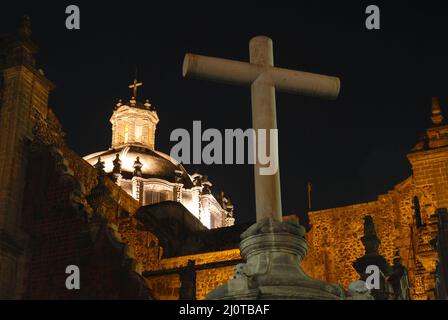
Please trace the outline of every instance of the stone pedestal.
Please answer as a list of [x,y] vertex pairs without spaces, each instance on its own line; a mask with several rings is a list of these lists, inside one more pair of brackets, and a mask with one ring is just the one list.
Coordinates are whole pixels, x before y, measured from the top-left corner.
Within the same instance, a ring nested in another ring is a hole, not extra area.
[[246,263],[237,265],[235,269],[233,279],[209,293],[206,299],[225,300],[254,299],[266,300],[283,299],[312,300],[339,300],[345,298],[344,290],[340,286],[313,279],[306,275],[300,266],[300,263],[306,254],[308,246],[304,238],[305,228],[294,222],[280,222],[271,218],[266,218],[249,227],[241,236],[242,240],[240,246],[242,257]]

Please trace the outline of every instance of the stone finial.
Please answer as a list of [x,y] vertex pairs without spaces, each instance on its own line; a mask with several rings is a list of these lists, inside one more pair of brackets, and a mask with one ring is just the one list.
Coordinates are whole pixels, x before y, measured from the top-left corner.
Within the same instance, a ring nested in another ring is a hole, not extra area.
[[192,181],[193,179],[193,184],[195,187],[198,186],[202,186],[202,181],[203,177],[202,175],[198,173],[195,173],[191,175]]
[[437,97],[433,97],[432,99],[431,116],[432,123],[438,125],[442,123],[444,118],[442,114],[440,105]]
[[119,157],[119,155],[117,152],[116,157],[113,161],[113,171],[111,171],[115,174],[120,174],[121,172],[121,161]]
[[174,169],[175,181],[177,183],[182,183],[183,174],[184,174],[182,170],[180,170],[176,169],[175,171]]
[[394,265],[401,265],[402,261],[402,259],[399,249],[397,249],[394,255],[393,262]]
[[133,166],[134,168],[133,176],[141,177],[142,175],[142,171],[141,169],[143,165],[140,161],[138,156],[137,156]]
[[393,270],[389,276],[389,281],[393,289],[394,295],[393,300],[409,300],[409,290],[410,286],[409,281],[408,272],[406,268],[403,264],[401,255],[399,250],[397,250],[394,257],[393,262],[392,268]]
[[220,204],[223,209],[227,211],[227,217],[229,218],[233,218],[233,211],[234,207],[231,201],[228,196],[225,195],[224,191],[221,191],[218,196],[217,199],[218,203]]
[[202,190],[202,194],[211,194],[211,190],[212,184],[208,179],[208,176],[204,175],[202,179],[202,184],[203,188]]
[[226,205],[228,201],[227,197],[226,196],[224,191],[220,191],[217,197],[217,200],[220,205],[225,209]]
[[149,101],[149,99],[146,99],[144,105],[145,108],[149,110],[150,110],[152,105],[151,104]]
[[20,23],[17,32],[19,37],[22,39],[29,39],[31,36],[32,31],[31,30],[31,21],[29,16],[27,15],[23,15],[20,21]]
[[97,161],[94,165],[95,168],[99,171],[104,171],[105,165],[104,166],[104,161],[101,161],[101,157],[99,156]]
[[368,215],[364,217],[364,235],[361,239],[362,242],[365,248],[366,254],[367,255],[378,255],[378,252],[380,243],[380,239],[378,237],[376,233],[375,227],[372,216]]
[[227,218],[234,218],[234,208],[233,204],[229,201],[229,202],[226,207],[225,209],[227,213],[226,219]]
[[104,184],[105,172],[104,170],[105,166],[104,161],[101,161],[101,157],[99,155],[97,163],[95,163],[94,167],[97,171],[98,175],[98,185],[102,185]]
[[393,271],[387,260],[383,256],[379,254],[380,239],[378,238],[372,216],[368,215],[364,217],[364,235],[361,240],[365,248],[365,254],[354,261],[352,265],[358,273],[363,281],[366,281],[370,273],[366,270],[370,266],[376,266],[380,272],[380,288],[372,288],[371,293],[375,300],[387,300],[391,298],[392,289],[386,277],[390,275]]
[[109,199],[112,200],[110,192],[108,188],[105,183],[106,174],[104,170],[105,164],[104,166],[104,161],[101,161],[101,157],[98,157],[98,161],[93,165],[97,171],[98,176],[97,177],[97,184],[91,189],[89,195],[85,198],[93,210],[93,214],[92,218],[96,217],[105,213],[104,204],[105,199]]
[[116,105],[116,109],[123,105],[122,100],[123,99],[119,99]]

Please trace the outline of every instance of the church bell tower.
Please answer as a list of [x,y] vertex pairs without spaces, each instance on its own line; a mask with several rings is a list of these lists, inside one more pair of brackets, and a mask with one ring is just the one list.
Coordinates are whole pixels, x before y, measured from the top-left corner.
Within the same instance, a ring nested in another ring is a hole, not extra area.
[[20,276],[24,274],[26,237],[22,229],[21,216],[27,165],[27,143],[33,140],[33,128],[37,121],[45,121],[49,113],[48,102],[48,96],[54,86],[44,75],[42,69],[37,69],[34,55],[37,51],[37,47],[31,39],[30,19],[25,15],[22,19],[16,35],[0,38],[0,274],[0,298],[18,298],[22,294],[20,285],[23,281]]

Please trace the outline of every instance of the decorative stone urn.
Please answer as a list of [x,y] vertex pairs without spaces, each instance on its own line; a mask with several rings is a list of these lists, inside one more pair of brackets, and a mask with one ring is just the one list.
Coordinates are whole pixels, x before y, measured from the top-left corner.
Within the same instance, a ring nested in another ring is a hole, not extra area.
[[266,218],[248,228],[241,236],[242,241],[240,245],[241,255],[246,263],[237,265],[235,269],[233,279],[209,293],[206,298],[218,300],[257,299],[263,300],[286,299],[309,300],[336,300],[345,299],[343,287],[313,279],[305,274],[300,265],[307,252],[308,245],[304,238],[305,228],[293,221],[281,222],[270,218]]

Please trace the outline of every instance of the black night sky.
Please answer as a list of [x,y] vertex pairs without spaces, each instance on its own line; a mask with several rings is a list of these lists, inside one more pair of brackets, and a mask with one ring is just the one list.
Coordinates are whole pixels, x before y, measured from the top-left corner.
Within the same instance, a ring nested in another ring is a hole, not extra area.
[[[156,148],[168,154],[173,142],[168,141],[171,131],[177,127],[192,131],[192,120],[201,120],[203,128],[249,128],[251,124],[250,89],[182,78],[181,69],[184,54],[188,52],[248,61],[248,40],[255,35],[267,35],[274,40],[275,65],[282,67],[339,76],[342,84],[340,97],[334,102],[277,92],[277,110],[279,133],[283,212],[301,214],[307,211],[306,180],[313,183],[313,210],[372,200],[412,174],[405,155],[429,125],[431,96],[439,96],[442,107],[448,104],[448,63],[446,11],[441,3],[397,1],[392,5],[379,2],[363,3],[356,1],[297,1],[290,3],[234,2],[230,1],[181,4],[174,2],[160,7],[148,1],[103,2],[21,1],[2,3],[0,15],[0,33],[14,32],[21,15],[29,14],[32,22],[33,38],[40,47],[37,64],[57,86],[51,96],[50,105],[63,123],[69,145],[81,155],[110,148],[111,134],[110,117],[117,99],[129,100],[130,96],[128,85],[133,79],[136,65],[139,79],[145,83],[138,97],[147,98],[156,106],[161,120],[158,126]],[[197,171],[209,175],[215,193],[224,189],[235,204],[237,223],[255,220],[253,169],[250,165],[187,166],[189,173]],[[365,9],[368,4],[377,4],[381,10],[381,30],[370,31],[365,28]],[[65,7],[76,3],[81,9],[81,29],[69,31],[65,27]],[[261,8],[252,11],[249,6]]]

